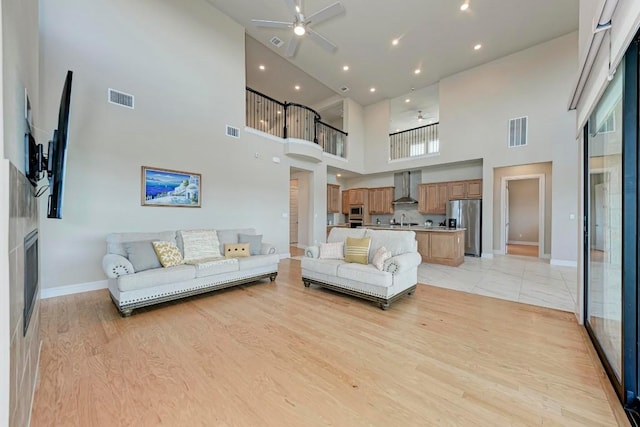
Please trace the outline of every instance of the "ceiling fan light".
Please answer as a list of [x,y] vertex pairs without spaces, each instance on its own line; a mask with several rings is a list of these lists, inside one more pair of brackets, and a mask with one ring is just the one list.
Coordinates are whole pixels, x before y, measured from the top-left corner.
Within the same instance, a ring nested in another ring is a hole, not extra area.
[[296,24],[294,28],[294,33],[299,36],[300,36],[304,35],[306,31],[303,25],[301,24]]

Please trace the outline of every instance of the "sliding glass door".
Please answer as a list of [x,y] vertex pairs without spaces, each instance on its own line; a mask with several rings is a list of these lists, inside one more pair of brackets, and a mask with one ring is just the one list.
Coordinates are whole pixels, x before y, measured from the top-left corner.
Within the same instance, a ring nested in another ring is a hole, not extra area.
[[638,43],[633,43],[594,110],[585,129],[584,188],[584,204],[585,224],[584,243],[585,325],[603,364],[622,402],[628,407],[637,401],[638,391],[638,263],[638,86]]

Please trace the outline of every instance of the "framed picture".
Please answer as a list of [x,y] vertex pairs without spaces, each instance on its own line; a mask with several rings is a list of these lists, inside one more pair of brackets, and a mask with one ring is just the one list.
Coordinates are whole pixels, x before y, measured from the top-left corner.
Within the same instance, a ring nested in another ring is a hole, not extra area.
[[141,177],[142,184],[141,195],[141,206],[201,207],[201,174],[142,166]]

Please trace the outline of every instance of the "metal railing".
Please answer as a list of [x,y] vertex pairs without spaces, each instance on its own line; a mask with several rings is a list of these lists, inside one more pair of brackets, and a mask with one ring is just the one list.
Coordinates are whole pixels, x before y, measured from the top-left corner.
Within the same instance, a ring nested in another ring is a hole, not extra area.
[[301,104],[281,102],[248,87],[246,87],[246,124],[250,127],[281,138],[295,138],[312,142],[320,145],[325,152],[342,157],[346,157],[346,138],[348,134],[321,121],[321,116],[314,110]]
[[408,158],[417,157],[439,153],[439,123],[436,123],[428,125],[390,134],[389,133],[390,147],[390,160],[394,160]]
[[285,138],[285,119],[286,105],[276,100],[249,88],[246,88],[246,124],[250,127],[278,137]]
[[332,126],[322,122],[317,122],[316,127],[318,144],[322,147],[325,152],[344,158],[346,158],[346,141],[347,133],[344,132]]

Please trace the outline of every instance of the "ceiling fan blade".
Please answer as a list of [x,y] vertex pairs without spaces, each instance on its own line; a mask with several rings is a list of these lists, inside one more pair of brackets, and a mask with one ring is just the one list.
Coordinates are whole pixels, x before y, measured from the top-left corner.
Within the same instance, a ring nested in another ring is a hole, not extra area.
[[296,0],[285,0],[287,7],[291,13],[295,16],[299,13],[299,8],[298,1]]
[[317,24],[340,14],[344,12],[344,8],[340,2],[337,2],[309,16],[305,20],[305,24]]
[[284,56],[288,58],[293,57],[295,54],[299,43],[300,37],[295,35],[290,38],[289,43],[285,52]]
[[292,28],[293,24],[290,22],[273,21],[252,19],[252,22],[255,26],[260,27],[283,28]]
[[326,38],[310,28],[307,27],[306,32],[312,40],[313,40],[326,50],[332,53],[337,50],[337,46],[330,41]]

